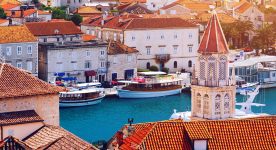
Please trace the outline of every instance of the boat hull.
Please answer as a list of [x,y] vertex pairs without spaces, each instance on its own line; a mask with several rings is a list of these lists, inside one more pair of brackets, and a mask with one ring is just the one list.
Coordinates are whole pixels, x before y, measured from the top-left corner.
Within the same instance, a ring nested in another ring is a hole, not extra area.
[[63,101],[59,101],[59,107],[63,108],[64,107],[78,107],[83,106],[94,105],[100,103],[101,103],[101,102],[104,97],[105,96],[102,96],[94,99],[84,100],[73,101],[72,103],[72,101],[68,101],[64,100]]
[[152,91],[154,92],[148,91],[134,91],[119,89],[118,92],[118,96],[121,98],[149,98],[165,96],[180,94],[181,93],[181,89],[170,90],[164,91]]

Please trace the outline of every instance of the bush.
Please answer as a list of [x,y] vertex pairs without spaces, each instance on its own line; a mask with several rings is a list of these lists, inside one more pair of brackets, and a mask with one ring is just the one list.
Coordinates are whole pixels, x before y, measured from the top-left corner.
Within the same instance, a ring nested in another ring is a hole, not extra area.
[[75,25],[78,25],[78,27],[83,20],[83,17],[78,14],[74,14],[71,18],[71,21],[75,23]]
[[168,75],[169,71],[169,68],[163,68],[162,71],[167,73]]
[[139,68],[138,67],[137,72],[149,72],[149,70],[147,69],[143,69]]
[[152,71],[158,71],[159,70],[157,66],[150,66],[149,70]]

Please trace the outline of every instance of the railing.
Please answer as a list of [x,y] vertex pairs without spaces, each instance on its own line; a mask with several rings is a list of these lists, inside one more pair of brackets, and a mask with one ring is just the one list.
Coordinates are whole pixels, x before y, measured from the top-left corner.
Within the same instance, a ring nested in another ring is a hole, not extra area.
[[230,80],[199,80],[196,78],[194,79],[192,79],[192,85],[196,85],[208,87],[214,87],[227,86],[231,85],[230,82]]
[[170,59],[170,54],[157,54],[156,53],[155,58],[158,63],[163,62],[164,62],[164,63],[169,61]]

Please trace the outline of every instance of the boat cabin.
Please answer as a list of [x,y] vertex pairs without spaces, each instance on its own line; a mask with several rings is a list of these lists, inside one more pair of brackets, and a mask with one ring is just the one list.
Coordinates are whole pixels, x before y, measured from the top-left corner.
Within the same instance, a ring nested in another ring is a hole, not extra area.
[[82,100],[87,100],[96,98],[100,97],[100,93],[102,92],[95,89],[87,89],[85,90],[72,91],[68,92],[61,92],[60,95],[60,101],[65,101],[63,100],[67,101]]

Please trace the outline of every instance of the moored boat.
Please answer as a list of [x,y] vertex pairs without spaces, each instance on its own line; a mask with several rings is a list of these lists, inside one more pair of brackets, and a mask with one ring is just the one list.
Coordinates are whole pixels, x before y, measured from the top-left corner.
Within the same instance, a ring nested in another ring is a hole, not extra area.
[[100,103],[105,96],[105,94],[100,90],[96,88],[89,88],[85,89],[81,89],[83,90],[75,89],[68,92],[61,92],[60,94],[60,98],[59,103],[60,107],[72,107],[83,106],[92,105]]
[[236,76],[236,93],[238,93],[238,94],[244,91],[254,91],[256,85],[258,85],[258,82],[253,83],[249,83],[245,81],[245,80],[238,76]]
[[166,96],[173,95],[181,93],[181,89],[182,89],[181,83],[182,79],[180,79],[171,75],[166,75],[166,73],[162,72],[140,72],[138,77],[131,80],[133,81],[121,81],[119,82],[124,83],[127,85],[118,90],[118,96],[121,98],[148,98]]

